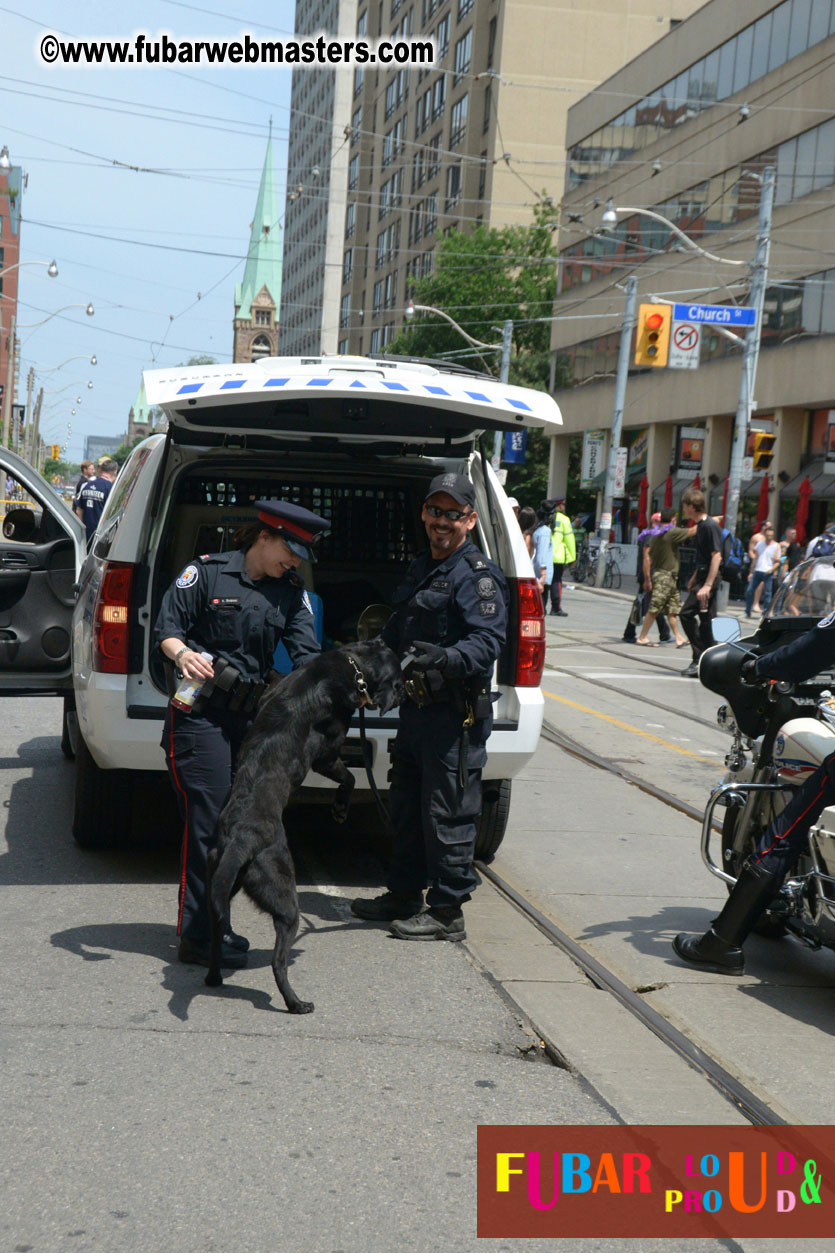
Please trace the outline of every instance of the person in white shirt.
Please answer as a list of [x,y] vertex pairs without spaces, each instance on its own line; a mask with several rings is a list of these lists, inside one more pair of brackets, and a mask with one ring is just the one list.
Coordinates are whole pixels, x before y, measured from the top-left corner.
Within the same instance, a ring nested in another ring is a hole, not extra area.
[[774,576],[779,566],[781,555],[780,544],[775,540],[774,529],[770,523],[765,523],[762,532],[763,538],[755,545],[753,555],[754,562],[749,573],[746,595],[746,618],[751,618],[752,612],[759,613],[762,598],[762,612],[766,612],[770,605],[773,592]]

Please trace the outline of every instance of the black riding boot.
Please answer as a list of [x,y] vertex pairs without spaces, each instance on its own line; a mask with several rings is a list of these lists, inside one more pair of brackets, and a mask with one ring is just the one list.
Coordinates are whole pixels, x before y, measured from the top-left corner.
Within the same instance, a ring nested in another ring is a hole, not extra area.
[[679,934],[673,942],[674,952],[688,964],[710,972],[740,975],[744,973],[744,958],[741,946],[779,888],[784,877],[783,872],[770,872],[750,862],[745,862],[730,895],[720,914],[708,931],[701,936]]

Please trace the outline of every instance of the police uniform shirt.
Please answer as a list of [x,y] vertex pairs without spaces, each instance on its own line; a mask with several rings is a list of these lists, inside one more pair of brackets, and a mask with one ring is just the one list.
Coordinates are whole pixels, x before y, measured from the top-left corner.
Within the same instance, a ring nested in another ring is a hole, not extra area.
[[89,537],[96,529],[100,520],[107,498],[113,486],[110,480],[98,476],[85,481],[79,492],[76,505],[83,510],[83,520]]
[[785,680],[793,682],[804,682],[835,663],[835,609],[827,615],[811,630],[757,659],[755,666],[756,674],[760,677]]
[[244,678],[258,682],[264,680],[273,665],[273,654],[280,639],[296,667],[321,651],[316,637],[312,605],[299,576],[291,570],[279,579],[269,578],[253,581],[245,572],[245,551],[235,550],[221,554],[200,556],[185,568],[164,596],[155,627],[156,643],[173,636],[182,639],[190,648],[224,658],[238,669]]
[[488,675],[504,644],[507,624],[507,592],[505,580],[499,568],[482,554],[468,540],[441,562],[435,561],[428,550],[410,565],[405,581],[394,593],[395,612],[382,633],[383,640],[395,651],[402,654],[417,640],[438,644],[452,650],[445,673],[450,678],[471,678]]

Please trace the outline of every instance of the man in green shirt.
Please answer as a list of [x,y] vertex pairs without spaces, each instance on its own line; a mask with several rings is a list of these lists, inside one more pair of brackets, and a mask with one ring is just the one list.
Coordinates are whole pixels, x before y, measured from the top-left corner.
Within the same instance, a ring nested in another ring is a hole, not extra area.
[[682,647],[688,642],[678,623],[681,606],[678,584],[679,564],[679,546],[685,540],[693,536],[693,526],[681,527],[676,526],[676,514],[674,509],[667,507],[661,510],[661,521],[649,543],[644,546],[644,589],[651,591],[650,605],[635,644],[643,646],[657,646],[648,640],[648,633],[658,614],[665,614],[675,635],[676,647]]

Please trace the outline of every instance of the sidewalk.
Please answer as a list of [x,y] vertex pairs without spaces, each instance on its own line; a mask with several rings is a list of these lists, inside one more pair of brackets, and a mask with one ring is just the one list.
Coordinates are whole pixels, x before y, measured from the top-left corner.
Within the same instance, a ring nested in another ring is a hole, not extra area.
[[[585,583],[574,583],[569,579],[563,581],[563,590],[569,592],[585,591],[590,594],[606,597],[612,597],[626,601],[633,601],[638,591],[637,580],[636,576],[627,574],[621,571],[621,587],[618,591],[589,586]],[[729,601],[726,607],[720,611],[724,615],[737,617],[744,620],[745,614],[745,608],[744,601]],[[684,599],[684,593],[682,593],[682,603]]]

